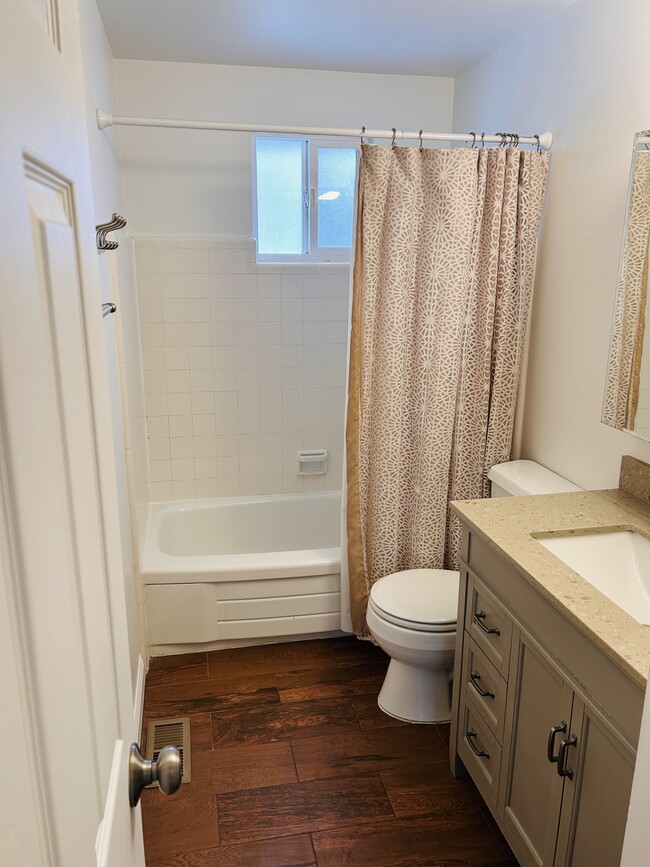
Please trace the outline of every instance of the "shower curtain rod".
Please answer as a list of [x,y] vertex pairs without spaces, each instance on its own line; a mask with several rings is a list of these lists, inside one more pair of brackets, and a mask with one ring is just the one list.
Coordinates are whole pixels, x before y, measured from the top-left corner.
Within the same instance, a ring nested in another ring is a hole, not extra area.
[[[334,137],[396,139],[394,140],[410,139],[428,141],[450,141],[467,142],[471,140],[479,145],[483,143],[502,143],[505,136],[514,139],[514,134],[441,133],[397,130],[353,128],[302,127],[262,124],[251,124],[127,116],[112,115],[97,108],[97,124],[100,131],[110,126],[129,126],[234,131],[257,133],[277,133]],[[542,150],[551,150],[553,136],[551,132],[546,132],[537,136],[518,136],[518,144],[538,145]]]

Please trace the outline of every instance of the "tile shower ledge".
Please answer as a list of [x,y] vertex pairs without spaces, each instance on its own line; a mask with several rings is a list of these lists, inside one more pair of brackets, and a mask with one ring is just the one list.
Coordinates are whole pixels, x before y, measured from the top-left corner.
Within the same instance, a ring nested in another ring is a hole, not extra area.
[[566,535],[572,532],[587,533],[629,529],[650,538],[650,505],[620,490],[608,490],[453,502],[452,509],[470,529],[517,569],[530,584],[597,646],[638,685],[646,688],[650,663],[650,627],[640,624],[544,547],[534,537],[540,534]]

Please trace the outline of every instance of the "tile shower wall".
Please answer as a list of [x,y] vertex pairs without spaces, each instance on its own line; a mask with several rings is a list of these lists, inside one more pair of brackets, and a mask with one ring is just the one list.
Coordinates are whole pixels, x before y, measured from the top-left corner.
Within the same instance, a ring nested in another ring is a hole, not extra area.
[[[223,496],[309,492],[341,488],[348,318],[349,272],[348,265],[256,265],[254,239],[143,238],[136,238],[136,263],[146,402],[152,500],[157,501]],[[298,477],[295,471],[296,449],[327,447],[330,463],[326,476]]]

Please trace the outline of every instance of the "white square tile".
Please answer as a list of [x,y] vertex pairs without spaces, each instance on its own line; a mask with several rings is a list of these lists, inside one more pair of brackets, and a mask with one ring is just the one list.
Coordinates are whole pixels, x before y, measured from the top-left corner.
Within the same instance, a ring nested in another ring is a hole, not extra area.
[[324,367],[326,363],[326,348],[324,344],[304,345],[304,354],[303,356],[305,368],[314,367]]
[[165,323],[163,326],[163,334],[164,346],[188,346],[188,326],[184,323]]
[[194,438],[194,458],[215,457],[217,453],[216,444],[216,436],[199,436]]
[[168,393],[181,392],[190,392],[190,386],[189,369],[187,370],[166,370],[166,385]]
[[326,342],[329,344],[346,344],[348,335],[348,325],[347,321],[328,321],[326,324]]
[[326,430],[343,430],[344,420],[344,407],[342,406],[337,408],[326,408]]
[[234,276],[231,274],[212,274],[210,277],[210,294],[215,299],[234,299]]
[[281,316],[283,322],[294,322],[303,320],[303,303],[302,299],[287,299],[283,297],[281,304]]
[[157,323],[162,321],[162,301],[158,298],[141,298],[138,305],[139,309],[139,319],[140,323]]
[[347,379],[347,369],[343,366],[331,367],[327,366],[326,369],[326,387],[329,389],[333,388],[343,390],[345,387]]
[[283,475],[283,492],[288,494],[291,493],[303,493],[303,478],[299,477],[294,475]]
[[281,474],[263,474],[261,477],[261,494],[266,495],[279,494],[283,493],[283,478]]
[[244,369],[254,368],[259,369],[260,365],[260,351],[258,346],[244,345],[236,346],[236,356],[237,368]]
[[217,369],[214,373],[215,388],[215,392],[232,392],[237,390],[237,382],[236,369],[232,369],[222,370]]
[[239,476],[235,477],[218,478],[218,497],[230,497],[239,496]]
[[229,249],[218,249],[210,251],[209,258],[209,272],[215,274],[233,274],[233,252]]
[[261,476],[251,476],[241,475],[239,481],[240,496],[259,496],[261,493]]
[[194,456],[193,446],[194,442],[193,437],[189,436],[190,437],[180,437],[172,438],[170,441],[171,454],[172,460],[176,460],[186,458],[190,458]]
[[282,415],[283,427],[283,432],[293,432],[302,431],[304,427],[303,424],[303,413],[300,411],[283,411]]
[[283,274],[281,279],[282,295],[282,299],[302,299],[303,295],[303,275],[291,275]]
[[326,476],[322,475],[309,477],[303,477],[303,489],[304,493],[313,493],[325,490]]
[[169,416],[189,416],[191,413],[191,396],[189,392],[180,392],[178,393],[168,394],[167,400],[168,404],[168,412]]
[[138,274],[151,273],[155,273],[160,271],[160,264],[157,250],[137,247],[135,252],[136,266],[136,270]]
[[141,299],[161,298],[161,285],[158,273],[148,273],[142,272],[137,274],[137,286],[138,294]]
[[282,343],[286,345],[298,345],[303,343],[303,322],[282,322]]
[[239,273],[234,275],[234,285],[235,297],[238,299],[257,299],[258,291],[257,278],[257,274],[243,274]]
[[324,298],[326,295],[326,275],[308,275],[304,277],[303,291],[305,300],[309,299]]
[[205,414],[192,415],[192,428],[194,437],[214,437],[216,432],[215,423],[215,415],[211,413]]
[[303,392],[303,405],[305,410],[325,410],[325,389],[321,388],[305,388]]
[[243,434],[239,436],[239,455],[260,454],[261,452],[261,434]]
[[165,393],[167,390],[166,386],[165,371],[150,370],[146,370],[143,374],[145,394],[156,394]]
[[237,413],[238,421],[238,430],[241,435],[255,434],[260,432],[260,413],[258,412]]
[[269,433],[278,433],[282,431],[282,411],[265,411],[260,413],[260,432],[264,434]]
[[164,394],[154,394],[146,395],[146,411],[147,417],[152,416],[166,416],[168,413],[168,395]]
[[260,322],[259,327],[259,342],[261,346],[278,345],[282,343],[282,324],[279,322],[265,323],[267,322]]
[[171,456],[170,447],[170,440],[167,438],[157,438],[153,439],[150,439],[148,444],[149,452],[149,459],[152,461],[165,460],[169,460]]
[[215,347],[222,346],[235,345],[235,331],[232,323],[212,323],[212,342]]
[[261,462],[261,455],[242,455],[239,459],[239,471],[242,476],[251,476],[260,475],[262,467]]
[[261,370],[272,368],[280,368],[282,364],[282,350],[281,345],[263,345],[259,347],[258,358],[259,356],[259,365]]
[[203,479],[207,478],[216,479],[217,475],[217,460],[216,456],[204,456],[202,457],[195,457],[194,466],[195,477],[198,479]]
[[258,296],[260,300],[279,300],[282,296],[281,285],[281,276],[277,275],[264,274],[260,273],[257,279],[258,283]]
[[261,391],[259,397],[259,410],[266,412],[272,412],[281,410],[282,393],[280,389],[275,390]]
[[238,435],[221,435],[216,437],[217,443],[217,456],[229,456],[238,455],[239,451]]
[[169,416],[169,432],[170,438],[188,438],[192,436],[192,419],[191,415],[183,415],[179,416]]
[[262,433],[259,438],[259,453],[263,455],[281,455],[283,450],[283,434],[279,431],[276,432]]
[[161,347],[151,347],[147,348],[142,348],[142,354],[143,370],[164,370],[165,364],[164,349]]
[[347,361],[347,344],[326,344],[326,366],[331,368],[342,367],[345,369]]
[[236,368],[237,364],[237,348],[233,345],[231,346],[215,346],[212,352],[213,360],[213,366],[216,371],[224,371],[232,368]]
[[260,370],[259,381],[259,389],[261,392],[274,391],[281,389],[282,385],[282,368],[266,368],[262,367]]
[[211,413],[215,412],[215,402],[214,393],[211,391],[207,391],[203,392],[196,392],[192,393],[191,397],[192,415]]
[[186,274],[209,274],[209,265],[208,250],[194,249],[185,249],[183,255],[183,269]]
[[235,301],[231,299],[213,298],[211,302],[212,317],[212,321],[216,323],[223,322],[231,323],[235,321]]
[[198,369],[212,369],[213,365],[213,352],[211,347],[207,346],[190,346],[188,351],[190,369],[200,370]]
[[169,424],[167,416],[160,416],[158,417],[151,417],[147,418],[147,431],[150,438],[169,438]]
[[280,322],[281,318],[282,308],[280,300],[267,300],[261,299],[258,303],[259,319],[260,323],[265,322]]
[[235,318],[237,322],[257,322],[258,316],[258,303],[256,299],[244,298],[236,298],[235,303]]
[[184,458],[182,459],[172,459],[171,464],[172,481],[194,479],[194,460],[191,458]]
[[199,477],[195,480],[196,490],[196,495],[197,499],[206,498],[216,498],[218,495],[218,483],[216,478]]
[[211,318],[210,299],[188,299],[186,303],[187,307],[187,318],[188,322],[210,322]]
[[293,368],[283,368],[282,373],[282,389],[302,389],[304,382],[304,370],[300,367],[295,367]]
[[171,460],[152,460],[149,466],[151,482],[156,482],[171,481]]
[[304,362],[303,349],[305,348],[301,345],[283,345],[282,350],[282,363],[283,367],[302,367]]
[[245,250],[233,249],[233,272],[236,274],[244,274],[247,270],[247,258]]
[[304,431],[320,431],[324,432],[325,426],[325,410],[305,410],[303,414],[304,418]]
[[304,306],[303,317],[305,322],[321,322],[325,321],[326,307],[326,300],[322,298],[320,299],[306,299],[304,302]]
[[301,388],[295,389],[283,389],[282,394],[282,407],[283,411],[291,411],[302,410],[303,406],[303,392]]
[[150,487],[151,502],[167,502],[173,500],[173,490],[171,481],[167,482],[151,482]]
[[160,347],[164,345],[163,327],[162,324],[158,324],[142,323],[140,327],[142,347]]
[[239,457],[235,455],[233,456],[223,456],[217,457],[217,474],[218,478],[239,476]]
[[[215,394],[215,411],[221,413],[233,413],[238,411],[238,392],[234,391],[217,391]],[[251,394],[255,394],[255,392],[251,392]]]
[[189,346],[212,346],[212,330],[209,323],[189,323],[187,326],[187,342]]
[[185,277],[185,292],[187,299],[209,299],[210,295],[210,283],[208,274],[187,274]]
[[237,413],[216,413],[215,416],[216,431],[218,436],[237,434],[238,430],[237,423]]
[[192,392],[208,392],[212,393],[214,389],[214,374],[212,369],[190,370],[190,388]]
[[185,276],[181,274],[164,274],[160,276],[160,294],[163,299],[182,299],[186,298],[186,285]]
[[164,349],[165,367],[168,370],[180,370],[189,368],[189,352],[187,347],[167,347]]
[[326,336],[326,328],[324,320],[323,322],[305,322],[303,328],[303,339],[305,344],[313,345],[314,344],[325,344]]
[[286,431],[282,433],[283,454],[289,454],[295,461],[295,452],[303,447],[304,434],[301,430],[299,431]]
[[327,297],[333,299],[335,298],[348,299],[350,288],[350,279],[349,275],[341,275],[329,274],[326,276],[327,290]]
[[272,475],[281,474],[283,462],[282,456],[279,452],[278,454],[266,454],[260,456],[261,468],[262,474],[268,474]]
[[326,304],[326,319],[329,321],[347,321],[348,313],[348,304],[347,299],[337,298],[328,298]]
[[235,325],[235,342],[239,345],[259,345],[259,335],[257,322],[237,322]]
[[237,391],[244,391],[251,390],[260,391],[260,371],[257,369],[251,369],[241,370],[237,370]]
[[238,393],[237,398],[237,408],[239,412],[260,412],[260,393],[257,391],[243,391]]
[[172,481],[173,498],[175,501],[194,500],[196,496],[196,489],[194,479],[189,480],[176,480]]

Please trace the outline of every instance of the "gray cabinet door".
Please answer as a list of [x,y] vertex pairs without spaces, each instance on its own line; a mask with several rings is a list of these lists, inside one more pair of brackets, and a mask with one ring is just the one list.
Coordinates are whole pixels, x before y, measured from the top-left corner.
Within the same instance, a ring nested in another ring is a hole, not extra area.
[[634,769],[635,753],[610,727],[595,710],[575,697],[571,733],[576,739],[576,744],[567,750],[566,767],[572,771],[571,776],[566,776],[555,867],[619,867],[620,862]]
[[[523,867],[551,867],[554,863],[564,779],[557,774],[557,764],[548,760],[550,727],[563,725],[569,731],[573,700],[573,690],[562,674],[531,638],[515,628],[513,636],[499,800],[500,811],[507,829],[510,844]],[[552,740],[553,756],[557,755],[560,741],[567,733],[558,732]]]

